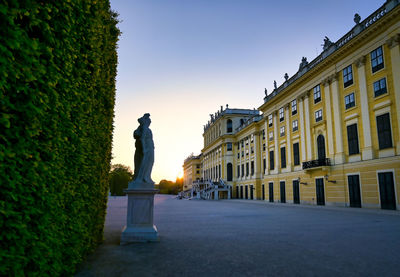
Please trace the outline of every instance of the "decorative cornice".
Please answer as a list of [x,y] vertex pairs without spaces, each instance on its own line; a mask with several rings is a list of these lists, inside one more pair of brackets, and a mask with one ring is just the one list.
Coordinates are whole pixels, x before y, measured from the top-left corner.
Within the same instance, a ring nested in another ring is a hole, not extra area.
[[365,65],[366,59],[366,55],[365,57],[364,55],[356,59],[354,63],[355,63],[358,68]]
[[400,44],[400,33],[398,33],[387,40],[386,43],[390,49]]

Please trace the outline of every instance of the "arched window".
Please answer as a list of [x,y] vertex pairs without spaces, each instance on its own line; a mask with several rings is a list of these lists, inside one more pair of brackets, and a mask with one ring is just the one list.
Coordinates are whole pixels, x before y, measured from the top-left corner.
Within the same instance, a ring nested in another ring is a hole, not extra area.
[[232,181],[233,177],[233,172],[232,163],[227,163],[227,181]]
[[321,160],[326,158],[325,149],[325,140],[323,135],[319,135],[317,138],[317,145],[318,155],[318,159]]
[[232,131],[232,121],[233,120],[229,119],[227,121],[227,133],[231,133]]

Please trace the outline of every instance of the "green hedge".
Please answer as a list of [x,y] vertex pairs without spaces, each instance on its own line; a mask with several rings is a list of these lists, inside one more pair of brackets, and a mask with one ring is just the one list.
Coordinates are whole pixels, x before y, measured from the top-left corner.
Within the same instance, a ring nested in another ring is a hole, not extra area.
[[108,175],[110,168],[116,69],[117,62],[116,45],[119,35],[116,14],[111,11],[109,1],[105,0],[36,1],[18,0],[1,0],[0,5],[0,200],[0,275],[22,276],[72,275],[78,265],[102,240],[108,189]]

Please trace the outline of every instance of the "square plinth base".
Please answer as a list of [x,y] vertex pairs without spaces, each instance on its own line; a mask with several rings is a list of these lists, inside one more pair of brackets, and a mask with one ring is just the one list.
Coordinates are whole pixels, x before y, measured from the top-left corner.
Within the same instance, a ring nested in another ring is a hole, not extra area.
[[159,242],[159,238],[157,229],[155,225],[152,226],[154,227],[130,227],[124,226],[121,237],[120,244],[121,245],[125,245],[130,243],[141,242]]

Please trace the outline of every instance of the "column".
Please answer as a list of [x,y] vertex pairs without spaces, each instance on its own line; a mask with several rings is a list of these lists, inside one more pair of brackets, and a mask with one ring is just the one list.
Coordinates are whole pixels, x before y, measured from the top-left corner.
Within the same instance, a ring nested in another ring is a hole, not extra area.
[[304,119],[303,98],[304,100],[303,96],[302,96],[298,98],[299,108],[299,125],[298,123],[300,130],[300,140],[301,156],[301,160],[302,162],[306,161],[306,152],[305,139],[306,141],[305,134]]
[[356,63],[359,82],[361,114],[364,143],[362,150],[362,160],[369,160],[373,158],[372,144],[371,135],[371,129],[368,100],[367,86],[365,72],[365,60],[367,59],[363,56],[356,60]]
[[326,78],[323,82],[325,97],[324,96],[325,102],[325,111],[326,117],[327,131],[327,135],[328,155],[327,155],[330,159],[334,159],[334,143],[333,136],[332,117],[331,108],[332,108],[331,104],[330,91],[330,79]]
[[278,112],[274,110],[273,115],[274,134],[275,151],[274,149],[274,172],[276,175],[279,171],[279,165],[280,163],[278,162],[279,158],[278,152],[279,148],[278,141],[278,127],[277,120]]
[[307,153],[306,151],[307,157],[307,161],[313,160],[312,159],[312,154],[311,135],[310,116],[309,101],[309,97],[310,93],[306,91],[304,100],[305,112],[305,121],[306,125],[305,129],[306,133],[306,143]]
[[286,126],[286,157],[287,159],[286,168],[288,172],[292,171],[292,164],[291,159],[292,155],[291,148],[291,136],[290,138],[291,130],[289,113],[289,109],[290,105],[288,103],[285,107]]
[[[386,42],[390,48],[390,52],[393,76],[393,83],[395,99],[395,103],[396,109],[395,107],[397,118],[397,128],[398,132],[397,137],[397,142],[395,142],[396,150],[396,154],[400,156],[400,66],[399,68],[400,62],[400,50],[399,46],[400,42],[400,34],[396,34],[396,35],[392,37]],[[394,129],[392,124],[392,131]],[[395,136],[392,137],[396,138]],[[392,123],[393,124],[393,120]]]
[[335,134],[336,149],[335,156],[335,164],[343,164],[345,160],[344,158],[345,158],[343,150],[343,141],[342,126],[341,111],[340,107],[341,105],[341,101],[338,84],[337,75],[338,74],[331,75],[330,78],[332,91],[331,92],[332,96],[333,118]]
[[265,171],[266,172],[262,173],[266,175],[269,174],[269,138],[268,133],[269,135],[268,124],[268,116],[267,116],[264,122],[265,129],[264,127],[265,133],[265,142],[266,148],[265,152],[266,166]]
[[254,140],[254,173],[255,178],[259,178],[259,173],[260,173],[258,169],[258,153],[259,149],[258,144],[258,138],[259,134],[257,132],[253,134]]

